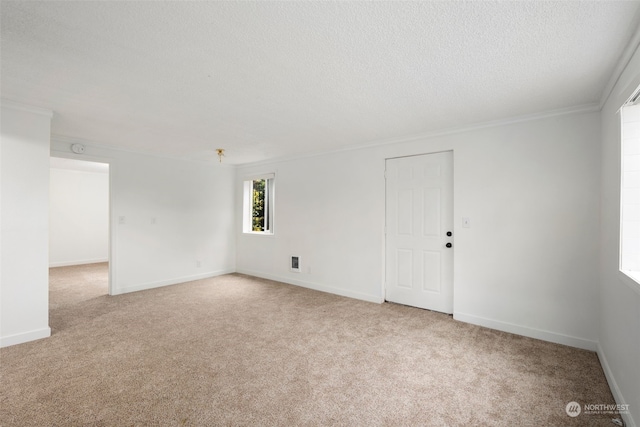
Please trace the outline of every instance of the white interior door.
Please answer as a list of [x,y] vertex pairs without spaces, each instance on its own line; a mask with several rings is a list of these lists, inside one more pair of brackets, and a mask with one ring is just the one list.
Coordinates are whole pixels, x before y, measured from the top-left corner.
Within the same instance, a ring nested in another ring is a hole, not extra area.
[[453,310],[453,152],[439,153],[386,160],[386,300],[451,314]]

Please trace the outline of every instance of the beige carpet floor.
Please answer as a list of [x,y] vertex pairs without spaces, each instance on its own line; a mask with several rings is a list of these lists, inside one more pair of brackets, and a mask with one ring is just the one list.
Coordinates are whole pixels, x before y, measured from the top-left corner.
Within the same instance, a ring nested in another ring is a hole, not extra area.
[[50,322],[53,332],[51,338],[0,349],[0,426],[479,426],[559,426],[612,425],[611,415],[583,415],[571,419],[565,412],[566,403],[615,403],[595,353],[456,322],[448,315],[392,304],[374,304],[240,275],[225,276],[112,297],[106,295],[106,263],[50,270]]

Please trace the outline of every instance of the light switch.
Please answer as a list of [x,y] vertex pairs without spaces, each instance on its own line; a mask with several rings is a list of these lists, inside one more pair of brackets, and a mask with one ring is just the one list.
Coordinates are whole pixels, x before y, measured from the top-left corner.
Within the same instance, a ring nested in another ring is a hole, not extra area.
[[466,217],[463,217],[462,220],[462,227],[465,228],[470,228],[470,218]]
[[118,223],[122,225],[126,223],[126,217],[124,216],[120,216],[118,222]]

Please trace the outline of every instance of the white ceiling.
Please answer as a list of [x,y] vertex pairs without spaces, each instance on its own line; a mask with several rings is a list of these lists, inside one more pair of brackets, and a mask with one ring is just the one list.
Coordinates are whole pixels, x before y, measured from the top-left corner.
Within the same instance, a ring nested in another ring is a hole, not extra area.
[[215,148],[226,148],[225,162],[237,164],[367,143],[598,102],[624,50],[640,23],[640,2],[548,1],[488,2],[232,2],[179,2],[1,1],[1,97],[54,111],[52,133],[106,145],[187,158],[215,160]]

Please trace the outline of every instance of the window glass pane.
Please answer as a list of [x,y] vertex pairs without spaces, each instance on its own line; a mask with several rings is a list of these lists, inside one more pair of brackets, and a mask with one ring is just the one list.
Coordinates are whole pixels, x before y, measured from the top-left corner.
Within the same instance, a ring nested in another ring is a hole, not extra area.
[[274,174],[268,174],[245,180],[243,184],[243,216],[242,229],[244,233],[273,234],[273,212],[274,178]]
[[621,209],[621,246],[620,269],[628,275],[634,278],[640,275],[640,104],[636,105],[628,105],[622,108],[622,144]]
[[253,189],[252,224],[252,231],[268,231],[266,219],[266,190],[266,180],[262,179],[254,180],[252,185]]

